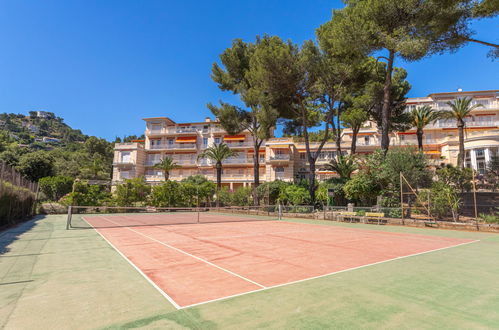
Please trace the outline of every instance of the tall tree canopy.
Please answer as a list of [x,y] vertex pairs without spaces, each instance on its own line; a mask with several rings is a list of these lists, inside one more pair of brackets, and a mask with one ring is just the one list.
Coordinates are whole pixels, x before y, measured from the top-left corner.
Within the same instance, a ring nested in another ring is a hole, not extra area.
[[319,28],[318,33],[321,43],[325,48],[338,49],[348,49],[365,54],[377,54],[384,52],[378,59],[385,59],[386,67],[383,88],[383,103],[380,110],[381,118],[381,147],[386,152],[389,146],[389,135],[392,118],[396,118],[392,115],[394,62],[397,56],[407,61],[416,61],[428,55],[451,47],[449,35],[451,30],[465,31],[463,8],[457,4],[466,1],[434,0],[345,0],[345,8],[333,11],[333,19]]
[[[219,120],[222,126],[230,134],[237,134],[244,131],[249,131],[252,136],[254,149],[253,157],[254,169],[254,186],[253,184],[254,203],[258,204],[257,191],[256,189],[259,184],[259,152],[262,142],[266,139],[272,137],[272,129],[276,124],[277,116],[277,112],[265,99],[262,90],[249,79],[250,73],[255,62],[252,59],[257,45],[251,43],[246,43],[239,39],[233,41],[232,47],[227,49],[219,56],[223,67],[221,67],[216,63],[213,64],[211,77],[218,85],[221,90],[228,91],[238,94],[245,105],[246,109],[238,106],[222,102],[217,106],[210,103],[208,107]],[[259,40],[257,37],[257,44]]]
[[[309,191],[312,202],[315,202],[315,163],[323,147],[329,136],[334,117],[338,112],[338,106],[349,86],[357,83],[358,68],[360,62],[356,56],[347,57],[344,53],[328,52],[322,49],[311,41],[307,41],[300,47],[290,41],[286,42],[275,36],[266,36],[261,39],[256,48],[252,61],[254,61],[254,69],[250,73],[250,78],[253,84],[263,91],[268,103],[272,105],[279,113],[280,117],[288,121],[287,130],[300,131],[303,135],[309,168]],[[324,133],[316,149],[312,150],[310,143],[309,129],[323,124]],[[335,125],[334,129],[338,130],[340,125]]]

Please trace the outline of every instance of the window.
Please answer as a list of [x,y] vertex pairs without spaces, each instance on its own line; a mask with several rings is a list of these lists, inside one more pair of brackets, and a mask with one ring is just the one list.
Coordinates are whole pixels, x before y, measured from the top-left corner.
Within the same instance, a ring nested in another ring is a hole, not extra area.
[[173,145],[174,144],[174,140],[172,139],[168,139],[168,145]]
[[128,171],[121,171],[120,174],[120,178],[122,179],[126,179],[130,178],[130,172]]
[[282,173],[284,172],[284,167],[276,167],[275,170],[275,172]]
[[[365,145],[369,145],[370,143],[370,137],[368,136],[364,136],[364,143]],[[401,137],[401,140],[403,140],[403,134]]]
[[220,144],[220,137],[215,137],[215,143],[216,145]]
[[203,138],[203,146],[205,146],[205,148],[208,144],[208,138],[204,137],[206,138]]
[[305,153],[300,153],[300,160],[305,160]]
[[128,151],[125,151],[121,152],[121,162],[123,163],[127,163],[131,162],[131,153]]
[[161,124],[157,124],[153,123],[150,127],[152,132],[157,133],[159,133],[161,130],[162,126]]

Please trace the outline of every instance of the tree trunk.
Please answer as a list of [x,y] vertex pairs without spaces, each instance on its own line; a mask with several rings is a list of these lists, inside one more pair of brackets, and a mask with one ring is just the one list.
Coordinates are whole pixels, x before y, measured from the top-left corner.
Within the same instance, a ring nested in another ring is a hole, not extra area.
[[315,163],[315,159],[313,160],[309,160],[310,164],[309,169],[310,169],[309,180],[309,192],[311,199],[311,204],[312,206],[315,205],[315,193],[316,189],[315,182],[315,169],[316,171]]
[[259,151],[261,143],[261,140],[260,142],[256,139],[255,138],[254,147],[254,160],[253,158],[254,164],[254,182],[252,191],[253,195],[253,202],[254,206],[258,206],[259,202],[257,192],[257,187],[258,187],[260,183],[259,178]]
[[383,102],[381,118],[382,130],[381,145],[382,151],[386,154],[388,150],[390,141],[389,140],[390,119],[391,105],[391,95],[392,79],[392,75],[394,59],[395,52],[393,50],[389,50],[389,56],[388,60],[386,73],[383,94]]
[[421,129],[417,129],[416,135],[417,135],[418,144],[418,148],[420,152],[423,152],[423,131]]
[[356,152],[356,146],[358,133],[360,129],[360,125],[359,127],[353,128],[352,131],[352,138],[351,147],[350,152],[351,150],[351,155],[355,154]]
[[464,147],[464,124],[463,120],[458,120],[458,125],[459,145],[458,164],[458,165],[462,170],[464,167],[465,152]]
[[217,187],[217,201],[216,206],[219,207],[220,205],[220,198],[221,182],[222,168],[222,164],[221,162],[217,162],[216,165]]
[[166,181],[170,180],[169,179],[169,171],[166,171],[164,172],[165,180]]
[[[341,112],[339,106],[338,109],[337,118],[338,124],[336,132],[336,138],[337,156],[338,161],[341,156],[342,151],[341,146],[341,137],[340,120],[340,116]],[[334,119],[333,120],[334,122]]]

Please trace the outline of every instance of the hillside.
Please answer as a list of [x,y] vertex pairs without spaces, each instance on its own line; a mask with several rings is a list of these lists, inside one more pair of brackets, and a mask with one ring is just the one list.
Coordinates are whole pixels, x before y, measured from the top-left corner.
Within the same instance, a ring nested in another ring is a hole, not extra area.
[[55,116],[55,113],[40,111],[30,111],[28,116],[20,114],[10,114],[4,113],[0,114],[0,129],[9,133],[10,138],[22,144],[32,145],[41,142],[39,147],[43,148],[48,147],[43,144],[65,144],[77,142],[84,142],[88,137],[79,130],[73,129],[68,125],[64,123],[63,118]]
[[66,176],[74,178],[107,180],[111,178],[113,151],[113,144],[103,139],[83,134],[80,130],[72,128],[64,122],[63,118],[57,117],[54,113],[41,111],[30,111],[29,115],[0,113],[0,160],[14,167],[29,179],[36,180],[46,176]]

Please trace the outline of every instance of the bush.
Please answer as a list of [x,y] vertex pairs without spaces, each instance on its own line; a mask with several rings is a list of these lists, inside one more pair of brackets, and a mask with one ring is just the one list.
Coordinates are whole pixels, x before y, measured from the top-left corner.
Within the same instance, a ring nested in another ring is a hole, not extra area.
[[39,186],[40,190],[46,197],[52,201],[57,201],[65,195],[71,192],[73,184],[73,179],[69,177],[63,176],[54,176],[50,177],[44,177],[39,180]]
[[277,204],[279,198],[286,188],[292,184],[279,180],[274,180],[276,181],[267,182],[260,184],[257,188],[257,193],[258,197],[262,204],[273,205]]
[[64,205],[89,206],[112,205],[112,196],[107,187],[103,186],[95,185],[90,185],[85,182],[80,182],[78,181],[74,183],[74,191],[64,196],[60,199],[60,203]]
[[25,219],[28,217],[33,215],[33,206],[35,202],[35,194],[28,189],[16,186],[9,183],[0,181],[0,226],[16,224],[20,221]]
[[485,214],[481,213],[479,217],[481,220],[487,223],[495,224],[499,224],[499,213]]
[[281,194],[279,198],[282,201],[286,204],[288,203],[294,205],[298,205],[309,204],[310,202],[310,196],[308,190],[302,187],[294,185],[288,185]]
[[184,206],[187,204],[187,200],[180,183],[175,181],[167,181],[159,185],[154,186],[152,189],[151,198],[151,202],[153,206],[160,207],[171,207]]
[[128,179],[124,181],[124,183],[117,186],[115,194],[115,201],[118,206],[146,206],[148,197],[151,191],[151,186],[145,182],[144,178],[139,177],[139,178]]

